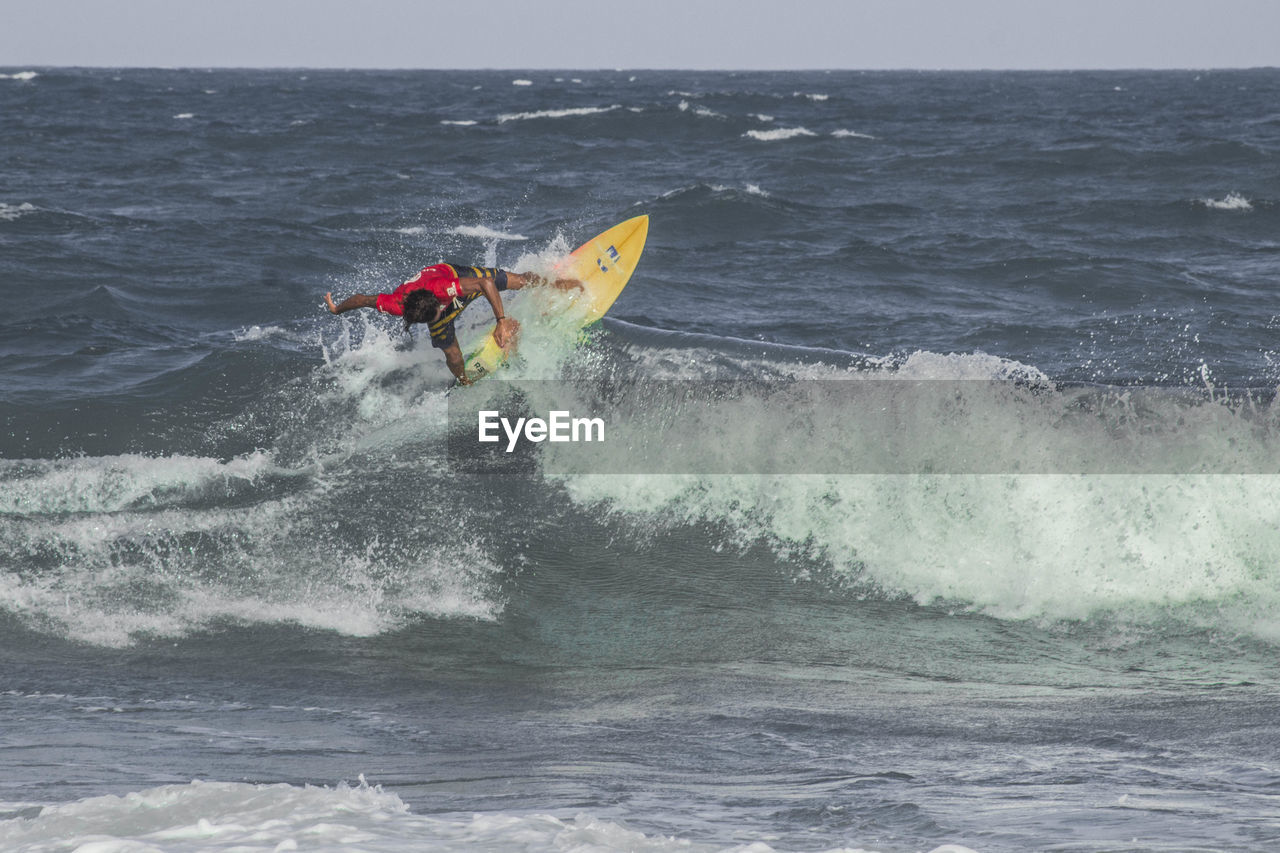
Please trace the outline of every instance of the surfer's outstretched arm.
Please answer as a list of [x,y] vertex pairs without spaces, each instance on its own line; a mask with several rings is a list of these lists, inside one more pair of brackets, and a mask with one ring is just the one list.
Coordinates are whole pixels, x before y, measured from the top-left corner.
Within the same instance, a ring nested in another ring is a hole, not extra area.
[[335,305],[331,293],[325,293],[325,300],[329,311],[334,314],[340,314],[358,308],[376,308],[377,300],[376,295],[355,294]]

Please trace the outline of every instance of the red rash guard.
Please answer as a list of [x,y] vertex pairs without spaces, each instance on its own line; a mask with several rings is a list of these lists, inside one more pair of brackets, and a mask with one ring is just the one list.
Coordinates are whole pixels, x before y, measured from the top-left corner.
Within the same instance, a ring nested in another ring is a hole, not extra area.
[[457,273],[450,264],[440,263],[423,269],[416,277],[402,284],[389,294],[379,294],[376,299],[376,307],[378,311],[403,317],[403,308],[405,297],[414,290],[425,289],[431,292],[441,304],[449,304],[456,297],[462,296]]

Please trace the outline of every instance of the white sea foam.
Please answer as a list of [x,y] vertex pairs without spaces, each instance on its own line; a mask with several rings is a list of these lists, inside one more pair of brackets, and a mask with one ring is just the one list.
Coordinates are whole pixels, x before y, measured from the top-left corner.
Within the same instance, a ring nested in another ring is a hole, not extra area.
[[873,140],[877,138],[872,135],[856,131],[845,129],[837,129],[830,134],[834,137],[841,138],[857,138]]
[[[444,553],[386,540],[380,548],[331,542],[325,500],[330,488],[322,467],[279,473],[265,453],[225,463],[213,459],[122,457],[8,464],[0,476],[6,487],[0,514],[0,561],[39,554],[45,568],[29,575],[0,574],[0,607],[75,640],[106,646],[126,646],[138,635],[181,635],[213,622],[293,623],[362,637],[397,628],[416,615],[493,619],[500,608],[488,598],[488,576],[498,569],[479,548],[461,537]],[[367,430],[363,446],[380,446],[379,436]],[[26,465],[36,470],[24,477],[13,469]]]
[[174,118],[179,120],[183,120],[195,118],[193,113],[181,113],[175,115]]
[[944,354],[918,350],[903,358],[893,357],[880,360],[880,370],[872,374],[873,378],[888,379],[935,380],[974,380],[1017,381],[1033,383],[1048,383],[1050,378],[1037,368],[1015,360],[980,352],[963,354],[948,353]]
[[826,94],[816,93],[805,93],[797,91],[793,93],[793,97],[802,97],[815,102],[822,102],[828,100],[830,96]]
[[260,326],[254,325],[239,332],[233,333],[233,339],[237,342],[248,342],[264,340],[283,331],[280,327],[270,326],[265,328]]
[[452,229],[450,233],[460,236],[473,237],[486,240],[513,241],[525,241],[529,238],[522,234],[500,231],[484,225],[458,226]]
[[[110,456],[0,462],[0,564],[37,561],[40,570],[21,574],[0,572],[0,608],[49,633],[102,646],[124,646],[145,635],[179,636],[227,620],[239,623],[298,624],[360,637],[396,629],[421,616],[491,620],[503,610],[490,581],[499,568],[468,530],[441,530],[430,513],[400,515],[392,526],[365,521],[370,535],[348,539],[334,536],[334,523],[369,509],[360,502],[334,513],[352,479],[352,454],[379,453],[381,475],[394,479],[399,466],[412,466],[413,478],[443,477],[441,458],[421,451],[423,436],[444,434],[444,366],[438,359],[423,365],[423,349],[402,347],[403,338],[377,322],[364,326],[359,347],[343,332],[363,322],[345,319],[331,328],[340,336],[328,345],[315,387],[300,390],[315,406],[333,408],[337,414],[290,456],[298,461],[282,465],[277,451],[259,451],[225,460],[194,456]],[[233,424],[211,424],[211,429],[237,430]]]
[[12,221],[29,214],[36,212],[39,209],[29,203],[22,203],[18,205],[11,205],[0,202],[0,221]]
[[762,141],[778,141],[792,139],[800,137],[811,137],[817,135],[803,126],[794,128],[779,128],[768,130],[749,130],[743,135]]
[[726,116],[723,114],[701,106],[692,107],[687,100],[682,100],[678,105],[679,109],[684,112],[691,112],[695,115],[703,117],[725,118]]
[[512,81],[512,85],[520,87],[527,87],[533,85],[532,81],[525,79],[516,79]]
[[1253,209],[1253,205],[1251,201],[1245,197],[1237,193],[1233,192],[1221,199],[1202,199],[1201,202],[1207,208],[1219,210],[1247,211]]
[[[763,197],[769,197],[770,194],[762,189],[757,185],[747,183],[743,186],[742,191],[748,194]],[[710,185],[710,189],[714,192],[721,193],[734,191],[733,187],[726,185]],[[665,197],[670,196],[671,192],[663,196]]]
[[443,125],[460,126],[473,126],[477,124],[477,120],[443,120],[439,122]]
[[[77,850],[83,853],[217,853],[221,851],[310,851],[334,853],[356,849],[370,853],[403,853],[426,850],[442,853],[483,850],[519,850],[528,853],[630,851],[638,853],[771,853],[774,849],[762,841],[725,846],[660,835],[647,835],[589,814],[563,818],[545,814],[496,813],[460,815],[416,815],[395,793],[367,783],[361,774],[355,786],[342,782],[333,787],[205,781],[159,786],[119,796],[99,796],[44,806],[36,816],[0,820],[0,846],[10,853],[44,853],[55,850]],[[931,853],[972,853],[968,848],[946,844]],[[35,807],[26,803],[0,803],[0,810],[14,812]],[[859,853],[845,846],[842,853]]]
[[113,513],[139,506],[162,506],[212,488],[227,491],[235,481],[251,483],[273,469],[272,462],[266,454],[259,452],[225,462],[215,459],[187,456],[156,457],[137,455],[98,457],[78,457],[60,460],[0,460],[0,480],[6,487],[0,491],[0,516],[42,516],[75,513]]
[[499,115],[497,119],[500,124],[512,121],[536,119],[550,119],[585,116],[606,113],[620,108],[620,105],[613,105],[606,107],[591,107],[558,109],[504,114]]
[[23,71],[12,74],[0,74],[0,79],[8,79],[20,81],[31,81],[40,75],[34,71]]
[[[663,193],[658,196],[659,200],[674,198],[688,192],[706,189],[714,193],[727,193],[737,191],[733,186],[721,184],[694,184],[696,185],[683,186]],[[763,197],[770,197],[769,193],[757,185],[748,183],[741,188],[742,192]]]

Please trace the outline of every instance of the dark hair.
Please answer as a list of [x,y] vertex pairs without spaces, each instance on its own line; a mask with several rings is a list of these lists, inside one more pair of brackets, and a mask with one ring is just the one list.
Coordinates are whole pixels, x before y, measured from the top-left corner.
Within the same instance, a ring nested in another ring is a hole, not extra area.
[[432,293],[424,289],[410,291],[404,299],[403,306],[404,329],[407,332],[413,323],[431,323],[440,316],[442,308]]

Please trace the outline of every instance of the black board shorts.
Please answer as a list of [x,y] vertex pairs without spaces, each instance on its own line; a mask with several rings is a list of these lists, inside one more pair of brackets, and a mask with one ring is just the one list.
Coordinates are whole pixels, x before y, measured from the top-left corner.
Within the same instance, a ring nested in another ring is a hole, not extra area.
[[[457,343],[454,321],[466,306],[483,294],[475,293],[455,299],[447,311],[437,320],[428,325],[432,346],[439,349],[445,349]],[[492,278],[498,291],[507,291],[507,273],[500,269],[451,264],[449,264],[460,278]]]

